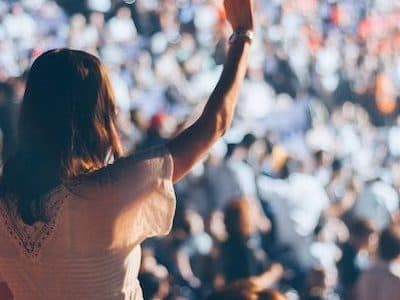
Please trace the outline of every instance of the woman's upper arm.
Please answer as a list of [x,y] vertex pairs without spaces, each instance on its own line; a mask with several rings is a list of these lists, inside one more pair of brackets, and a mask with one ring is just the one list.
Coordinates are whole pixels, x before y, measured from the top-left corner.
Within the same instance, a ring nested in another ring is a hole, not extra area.
[[171,154],[173,161],[173,182],[176,182],[184,176],[207,152],[213,144],[220,136],[220,134],[207,126],[203,126],[201,120],[198,121],[175,138],[168,143],[168,148]]
[[175,138],[169,142],[168,147],[172,155],[174,163],[174,169],[173,180],[175,182],[182,178],[208,151],[211,147],[225,132],[229,128],[232,121],[241,85],[247,69],[247,60],[251,44],[244,40],[238,42],[231,46],[228,52],[227,59],[222,73],[217,85],[214,90],[209,99],[200,118],[190,127],[185,130]]

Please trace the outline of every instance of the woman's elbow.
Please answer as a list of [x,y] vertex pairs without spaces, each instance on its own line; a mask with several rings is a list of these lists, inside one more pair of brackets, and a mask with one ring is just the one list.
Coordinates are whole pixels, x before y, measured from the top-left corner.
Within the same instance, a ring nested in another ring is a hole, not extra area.
[[231,125],[232,121],[232,118],[225,115],[220,115],[218,116],[217,116],[214,122],[213,131],[213,136],[217,139],[218,139],[224,135],[229,129]]

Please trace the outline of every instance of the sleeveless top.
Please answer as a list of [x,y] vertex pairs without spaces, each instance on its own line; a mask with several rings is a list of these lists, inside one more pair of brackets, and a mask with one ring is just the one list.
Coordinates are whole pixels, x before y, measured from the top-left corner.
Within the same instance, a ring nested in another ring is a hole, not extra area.
[[175,210],[175,196],[172,183],[173,161],[167,149],[164,147],[118,160],[113,164],[80,178],[73,183],[61,185],[49,193],[45,198],[46,208],[50,213],[51,221],[47,223],[38,222],[31,226],[25,225],[16,213],[16,209],[0,201],[0,282],[6,282],[13,294],[15,300],[101,299],[114,300],[143,299],[141,289],[137,279],[141,255],[140,243],[146,238],[166,234],[170,231]]

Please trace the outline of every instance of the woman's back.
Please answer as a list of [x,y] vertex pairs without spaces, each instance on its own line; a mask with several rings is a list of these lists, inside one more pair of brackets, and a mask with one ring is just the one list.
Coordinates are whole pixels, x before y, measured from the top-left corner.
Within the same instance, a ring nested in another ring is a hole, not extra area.
[[[36,222],[32,227],[24,224],[14,208],[10,208],[2,201],[0,205],[1,218],[0,235],[0,261],[1,279],[7,282],[16,299],[141,299],[141,291],[137,279],[140,262],[140,242],[148,237],[167,233],[172,223],[175,205],[175,200],[172,184],[172,158],[165,148],[118,161],[114,164],[87,176],[70,186],[59,186],[48,195],[46,205],[51,219],[49,223]],[[132,176],[139,173],[143,176]]]

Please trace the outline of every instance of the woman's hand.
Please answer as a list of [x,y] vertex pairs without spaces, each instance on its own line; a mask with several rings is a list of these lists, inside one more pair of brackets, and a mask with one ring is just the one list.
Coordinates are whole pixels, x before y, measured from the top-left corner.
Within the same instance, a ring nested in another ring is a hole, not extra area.
[[254,30],[254,20],[253,0],[224,0],[224,5],[228,22],[230,23],[234,31],[243,30]]

